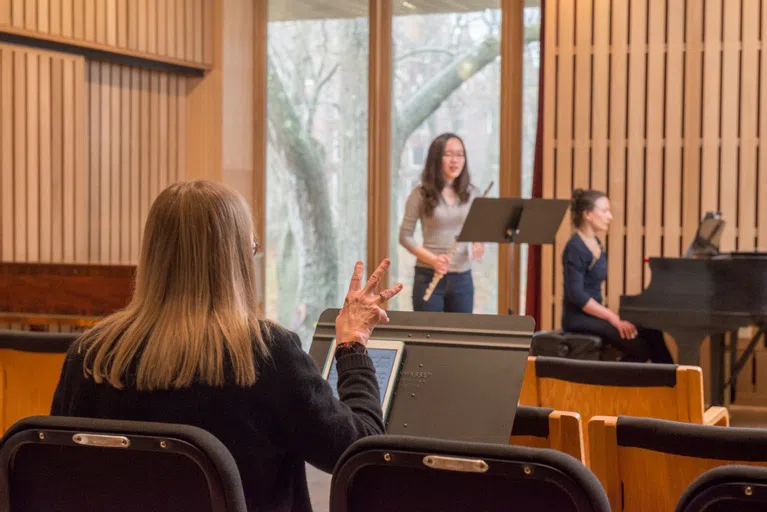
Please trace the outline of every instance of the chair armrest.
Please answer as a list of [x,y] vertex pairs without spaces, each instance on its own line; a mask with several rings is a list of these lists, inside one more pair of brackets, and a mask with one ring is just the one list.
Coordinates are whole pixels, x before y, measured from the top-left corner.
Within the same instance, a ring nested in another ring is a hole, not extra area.
[[714,406],[705,411],[703,418],[703,425],[730,426],[730,419],[728,410],[724,407]]

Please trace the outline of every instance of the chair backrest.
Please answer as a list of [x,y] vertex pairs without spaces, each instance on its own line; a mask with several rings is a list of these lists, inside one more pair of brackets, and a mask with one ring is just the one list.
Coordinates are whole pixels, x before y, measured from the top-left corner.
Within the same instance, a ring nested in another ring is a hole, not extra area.
[[767,510],[767,468],[738,465],[730,465],[716,468],[706,472],[695,480],[684,492],[677,505],[676,512],[729,512],[735,510],[739,512],[762,512]]
[[54,510],[65,512],[79,512],[95,510],[147,510],[228,511],[244,512],[246,508],[240,475],[233,457],[220,441],[204,430],[186,425],[48,416],[26,418],[12,426],[0,441],[0,512],[12,511]]
[[[520,405],[550,407],[556,410],[578,412],[586,425],[593,416],[628,416],[647,417],[702,424],[704,415],[702,373],[699,367],[658,364],[571,360],[561,358],[529,357],[519,400]],[[585,433],[584,441],[588,457],[588,433]]]
[[736,464],[759,466],[767,466],[767,429],[709,426],[646,418],[596,416],[588,424],[590,444],[590,467],[604,485],[614,511],[673,510],[685,490],[692,482],[706,471],[721,466]]
[[583,429],[579,413],[559,411],[549,408],[525,406],[520,406],[517,408],[509,444],[513,445],[552,449],[566,453],[584,463],[583,434]]
[[359,440],[345,452],[334,471],[331,483],[330,508],[331,512],[373,512],[397,510],[417,510],[421,512],[480,510],[487,512],[512,510],[523,507],[527,511],[609,511],[607,500],[600,483],[588,469],[570,456],[553,450],[482,443],[471,443],[399,436],[375,436]]
[[0,384],[3,396],[0,418],[0,433],[20,419],[30,416],[49,414],[54,392],[58,382],[66,353],[71,344],[79,337],[81,333],[63,333],[24,331],[0,330],[0,365],[4,367],[5,378]]

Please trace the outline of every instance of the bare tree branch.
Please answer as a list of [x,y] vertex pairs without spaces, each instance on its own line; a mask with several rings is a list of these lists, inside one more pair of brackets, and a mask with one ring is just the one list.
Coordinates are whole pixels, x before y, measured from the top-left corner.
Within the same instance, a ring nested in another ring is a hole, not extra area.
[[400,55],[398,55],[394,61],[399,62],[409,58],[417,55],[434,53],[446,55],[454,59],[456,53],[442,48],[438,48],[434,47],[432,48],[424,47],[405,52]]
[[321,78],[315,89],[311,102],[309,106],[309,111],[306,126],[309,131],[313,130],[314,117],[317,109],[319,98],[325,85],[327,84],[339,68],[339,63],[336,63],[335,65],[324,78]]

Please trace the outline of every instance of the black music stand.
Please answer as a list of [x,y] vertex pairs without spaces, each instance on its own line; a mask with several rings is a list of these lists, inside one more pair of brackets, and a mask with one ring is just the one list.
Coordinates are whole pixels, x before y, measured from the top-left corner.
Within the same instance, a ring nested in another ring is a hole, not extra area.
[[[571,201],[564,199],[549,199],[535,198],[531,199],[513,198],[477,198],[473,202],[457,241],[462,242],[505,243],[509,244],[524,243],[531,245],[552,244]],[[509,305],[513,304],[514,285],[514,251],[512,246],[510,252]],[[514,314],[511,305],[507,314]]]
[[[501,444],[507,444],[513,425],[535,324],[530,316],[491,315],[456,313],[387,311],[390,323],[377,325],[370,339],[395,340],[404,341],[405,349],[386,425],[386,434]],[[338,309],[327,309],[321,314],[316,327],[309,353],[320,370],[333,346]]]

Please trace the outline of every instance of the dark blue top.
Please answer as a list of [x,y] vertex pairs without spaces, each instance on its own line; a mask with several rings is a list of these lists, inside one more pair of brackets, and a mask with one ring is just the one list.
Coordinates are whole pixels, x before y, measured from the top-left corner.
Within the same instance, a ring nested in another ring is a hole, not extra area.
[[562,326],[565,330],[576,322],[578,317],[589,316],[581,310],[591,298],[601,304],[603,300],[601,287],[607,276],[607,261],[604,249],[602,249],[600,257],[596,259],[582,238],[576,232],[568,241],[562,253],[564,297],[563,296]]

